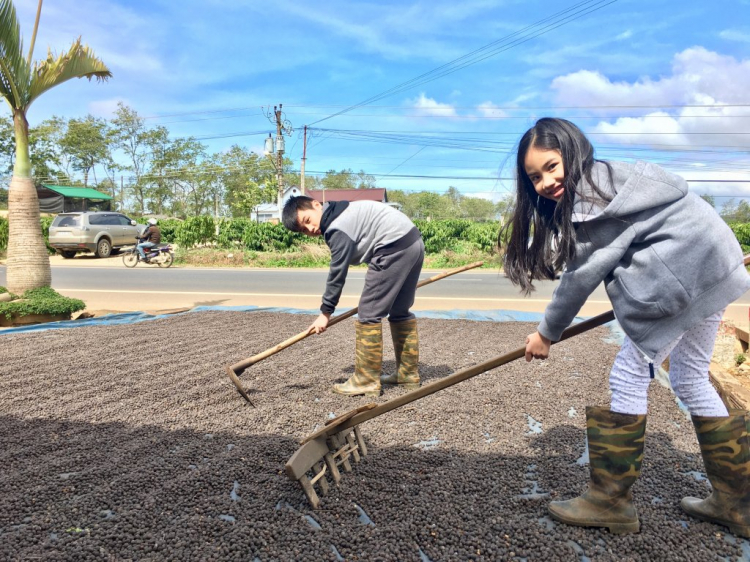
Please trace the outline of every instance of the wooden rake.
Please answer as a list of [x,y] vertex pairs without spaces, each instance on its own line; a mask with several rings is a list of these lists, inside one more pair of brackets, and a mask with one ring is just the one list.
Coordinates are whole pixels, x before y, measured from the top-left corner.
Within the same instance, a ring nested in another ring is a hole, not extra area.
[[[352,468],[350,460],[357,462],[368,453],[359,426],[364,422],[490,370],[525,356],[525,346],[516,350],[454,373],[444,378],[406,394],[380,404],[367,404],[326,422],[325,426],[302,440],[301,445],[285,465],[286,474],[292,480],[299,482],[311,506],[316,510],[321,503],[315,488],[316,483],[324,496],[329,490],[329,485],[325,475],[329,472],[334,484],[338,485],[341,478],[339,467],[343,467],[344,471],[350,472]],[[615,319],[613,311],[609,311],[574,325],[565,330],[559,342],[565,340],[602,325]]]
[[[250,399],[239,377],[247,368],[285,349],[309,336],[313,333],[306,330],[261,353],[234,364],[226,367],[227,374],[239,393],[250,405],[254,407],[253,403]],[[422,281],[418,283],[417,289],[450,276],[482,266],[483,262],[480,261],[444,272]],[[348,311],[331,319],[328,325],[330,327],[358,313],[358,306]]]

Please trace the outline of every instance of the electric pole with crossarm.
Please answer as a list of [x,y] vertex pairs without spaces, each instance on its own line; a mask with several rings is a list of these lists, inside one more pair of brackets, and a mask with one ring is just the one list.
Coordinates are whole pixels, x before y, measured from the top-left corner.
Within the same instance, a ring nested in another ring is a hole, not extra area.
[[[285,146],[284,135],[290,135],[293,130],[291,123],[287,120],[283,119],[282,104],[277,105],[279,106],[274,106],[273,115],[273,121],[276,125],[276,134],[275,143],[271,136],[271,132],[265,142],[264,151],[274,165],[276,171],[278,192],[277,195],[277,202],[280,220],[283,203],[284,184],[283,167],[283,155],[285,151]],[[276,157],[275,162],[272,156],[275,153]],[[271,120],[270,113],[266,115]]]

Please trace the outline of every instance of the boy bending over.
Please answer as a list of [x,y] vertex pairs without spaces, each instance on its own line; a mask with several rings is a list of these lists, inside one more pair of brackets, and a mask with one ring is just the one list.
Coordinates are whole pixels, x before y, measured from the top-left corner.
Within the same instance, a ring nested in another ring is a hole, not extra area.
[[[356,323],[355,373],[346,382],[334,385],[333,392],[351,396],[361,395],[376,396],[380,394],[381,384],[399,384],[411,389],[419,386],[418,361],[418,339],[415,315],[411,311],[424,258],[424,245],[420,232],[403,213],[383,203],[368,201],[320,203],[308,196],[291,197],[284,206],[282,220],[287,229],[313,237],[323,236],[331,252],[331,263],[325,292],[322,298],[321,313],[309,328],[310,332],[321,333],[325,331],[342,293],[349,266],[364,263],[368,264],[363,292],[359,302],[358,319]],[[387,316],[389,320],[397,365],[395,374],[381,376],[382,358],[382,319]]]

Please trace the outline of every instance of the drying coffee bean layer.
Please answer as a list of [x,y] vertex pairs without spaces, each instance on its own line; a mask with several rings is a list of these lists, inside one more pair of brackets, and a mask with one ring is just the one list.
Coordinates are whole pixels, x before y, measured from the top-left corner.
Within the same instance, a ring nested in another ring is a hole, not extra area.
[[[604,327],[555,346],[548,362],[517,361],[362,424],[370,454],[326,496],[319,511],[310,509],[299,486],[285,476],[284,465],[301,439],[328,419],[372,400],[335,395],[329,389],[353,373],[354,328],[349,320],[249,368],[242,378],[258,408],[248,407],[225,375],[224,366],[258,353],[307,328],[312,316],[267,313],[201,312],[134,324],[0,335],[0,560],[367,560],[593,560],[735,560],[749,546],[718,527],[688,518],[678,507],[683,495],[705,496],[709,491],[692,426],[668,389],[652,383],[643,475],[633,489],[642,524],[641,534],[622,536],[552,523],[545,508],[550,499],[573,497],[585,489],[589,468],[584,463],[585,405],[608,405],[607,372],[618,348]],[[425,383],[522,346],[533,324],[420,319],[421,373]],[[384,327],[384,370],[395,368],[387,323]],[[380,402],[401,394],[402,389],[386,388]]]

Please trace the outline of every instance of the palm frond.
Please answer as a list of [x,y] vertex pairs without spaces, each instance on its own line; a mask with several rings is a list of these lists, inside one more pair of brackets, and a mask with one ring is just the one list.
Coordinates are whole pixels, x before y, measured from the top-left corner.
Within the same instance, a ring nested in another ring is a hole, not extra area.
[[0,93],[12,107],[20,107],[25,97],[29,67],[23,55],[23,43],[21,37],[20,26],[12,0],[0,0]]
[[31,71],[31,78],[27,97],[24,104],[26,108],[44,92],[72,78],[95,78],[99,80],[105,80],[113,76],[108,68],[94,53],[88,46],[82,45],[80,36],[73,44],[67,53],[62,54],[56,57],[50,50],[46,59],[35,62]]

